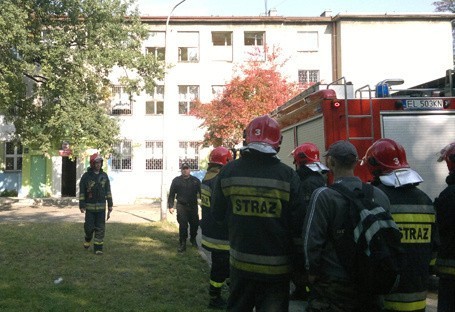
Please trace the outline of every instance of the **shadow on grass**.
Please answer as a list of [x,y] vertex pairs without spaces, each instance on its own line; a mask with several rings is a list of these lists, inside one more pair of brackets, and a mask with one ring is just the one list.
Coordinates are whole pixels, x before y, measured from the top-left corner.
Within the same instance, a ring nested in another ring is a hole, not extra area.
[[[3,222],[0,228],[0,265],[2,269],[0,283],[0,311],[206,311],[208,299],[208,282],[209,268],[199,255],[196,249],[189,248],[184,254],[177,253],[178,230],[174,223],[160,222],[138,224],[129,224],[113,223],[107,224],[104,251],[104,256],[93,255],[93,249],[86,250],[82,247],[84,234],[82,223],[56,222],[49,223],[19,222]],[[53,283],[60,278],[61,282]]]

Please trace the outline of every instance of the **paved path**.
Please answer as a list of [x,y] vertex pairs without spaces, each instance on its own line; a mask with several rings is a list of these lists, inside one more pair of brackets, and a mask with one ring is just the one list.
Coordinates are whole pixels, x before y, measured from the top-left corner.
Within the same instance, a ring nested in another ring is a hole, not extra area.
[[[79,210],[77,201],[73,200],[62,201],[60,200],[37,201],[33,200],[20,200],[0,198],[0,222],[60,222],[64,221],[71,222],[84,222],[84,216]],[[159,203],[154,203],[146,204],[143,203],[135,205],[123,205],[115,206],[110,218],[109,223],[142,223],[155,222],[161,220],[161,209]],[[427,300],[427,312],[437,312],[437,294],[433,293],[429,293]],[[290,312],[304,312],[306,303],[302,301],[290,301]],[[210,254],[200,247],[199,252],[204,259],[210,264]],[[176,224],[176,212],[173,215],[167,214],[167,220]],[[198,231],[198,240],[200,243],[200,231]]]

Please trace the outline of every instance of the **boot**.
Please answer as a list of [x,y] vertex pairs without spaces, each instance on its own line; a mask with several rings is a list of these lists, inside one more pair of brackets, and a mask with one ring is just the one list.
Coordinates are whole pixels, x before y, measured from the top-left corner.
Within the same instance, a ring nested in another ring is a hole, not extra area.
[[214,297],[210,297],[208,308],[210,309],[219,310],[225,310],[227,306],[227,302],[220,296],[216,296]]
[[196,238],[192,238],[190,239],[190,243],[191,243],[193,247],[198,248],[198,244],[197,243]]
[[178,252],[184,252],[186,249],[186,239],[185,241],[181,240],[180,239],[180,243],[178,248]]

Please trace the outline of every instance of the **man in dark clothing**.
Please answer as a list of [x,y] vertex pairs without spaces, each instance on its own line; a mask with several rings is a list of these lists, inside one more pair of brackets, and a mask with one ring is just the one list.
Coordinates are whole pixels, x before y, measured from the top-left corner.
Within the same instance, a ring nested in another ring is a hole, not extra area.
[[388,196],[391,206],[390,211],[393,218],[402,233],[401,245],[404,252],[405,264],[401,271],[399,284],[393,292],[384,296],[384,311],[425,311],[427,291],[430,273],[430,263],[438,245],[435,227],[435,214],[432,199],[416,186],[423,181],[419,174],[411,169],[407,161],[405,149],[400,144],[393,140],[385,138],[377,140],[367,151],[362,161],[362,165],[366,165],[374,178],[372,184],[379,188]]
[[90,156],[90,166],[87,171],[83,175],[80,181],[80,189],[79,206],[81,213],[85,213],[85,221],[84,225],[85,237],[84,248],[88,249],[94,234],[94,253],[98,255],[103,255],[103,247],[105,232],[106,208],[106,201],[108,208],[108,213],[107,218],[108,220],[113,209],[113,204],[110,184],[108,176],[102,169],[103,160],[101,156],[97,153]]
[[[306,312],[368,312],[381,310],[380,298],[360,291],[340,260],[335,249],[334,240],[339,238],[345,233],[349,216],[350,202],[346,197],[334,189],[326,187],[322,187],[315,190],[311,198],[305,218],[303,230],[305,262],[308,273],[308,280],[310,284],[310,296]],[[358,160],[357,149],[349,141],[337,141],[330,146],[326,154],[326,163],[333,174],[334,183],[339,183],[350,190],[362,189],[362,181],[354,175],[354,169]],[[390,207],[388,197],[380,190],[374,187],[373,194],[374,201],[386,210]]]
[[446,179],[447,186],[435,200],[434,204],[435,208],[440,239],[440,245],[436,262],[436,268],[439,278],[438,301],[438,312],[451,312],[455,311],[455,141],[442,149],[438,161],[445,161],[449,170],[449,174]]
[[211,196],[218,175],[222,167],[227,163],[233,159],[230,149],[221,146],[213,149],[209,156],[208,170],[202,182],[201,205],[202,217],[200,222],[202,233],[202,247],[209,251],[211,256],[211,266],[209,292],[210,297],[209,308],[216,309],[226,309],[226,302],[221,296],[221,289],[229,275],[229,245],[227,223],[220,224],[216,223],[211,214],[210,208]]
[[174,200],[177,195],[177,202],[176,206],[177,210],[177,220],[179,224],[179,246],[178,251],[182,252],[186,250],[186,242],[188,235],[188,223],[190,228],[190,241],[193,246],[198,248],[196,238],[199,224],[198,205],[198,197],[200,197],[201,191],[201,182],[195,177],[190,174],[191,171],[188,163],[183,163],[181,166],[181,175],[174,178],[171,184],[168,200],[168,207],[171,214],[174,212]]
[[300,181],[295,171],[280,161],[276,156],[280,146],[282,137],[278,122],[265,115],[252,119],[245,131],[245,140],[246,146],[242,149],[240,158],[226,164],[219,174],[212,195],[211,210],[215,221],[228,223],[230,248],[230,294],[227,307],[228,311],[252,311],[255,306],[257,311],[284,312],[288,311],[291,262],[295,252],[293,239],[300,230],[295,227],[300,222],[296,219],[300,214],[299,187]]
[[[328,172],[328,168],[320,162],[319,151],[318,147],[314,143],[307,142],[300,145],[292,151],[291,155],[293,156],[297,174],[298,174],[301,182],[300,185],[300,191],[304,199],[304,206],[303,215],[297,219],[302,220],[302,223],[299,227],[303,227],[303,222],[310,198],[314,190],[325,185],[326,181],[323,175]],[[300,236],[300,240],[297,244],[297,253],[291,279],[294,284],[295,289],[290,298],[292,300],[302,300],[306,301],[308,299],[307,284],[304,264],[303,243]]]

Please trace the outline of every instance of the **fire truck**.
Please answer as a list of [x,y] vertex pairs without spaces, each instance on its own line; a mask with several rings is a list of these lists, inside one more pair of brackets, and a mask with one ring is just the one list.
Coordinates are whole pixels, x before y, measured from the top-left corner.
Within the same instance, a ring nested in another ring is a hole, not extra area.
[[[404,81],[400,79],[387,79],[378,83],[373,87],[366,85],[357,89],[343,77],[329,84],[316,84],[276,109],[271,114],[279,123],[282,129],[283,141],[278,155],[284,163],[293,166],[293,160],[290,155],[294,148],[305,142],[311,142],[317,145],[322,153],[334,142],[341,140],[348,140],[355,145],[361,159],[374,141],[381,138],[390,138],[403,145],[407,153],[407,159],[412,169],[418,172],[424,181],[418,186],[433,199],[446,187],[445,178],[448,173],[445,163],[437,163],[438,152],[449,143],[455,141],[455,107],[454,70],[447,70],[444,77],[407,89],[397,89]],[[372,181],[366,166],[361,166],[359,161],[354,173],[364,181]]]

